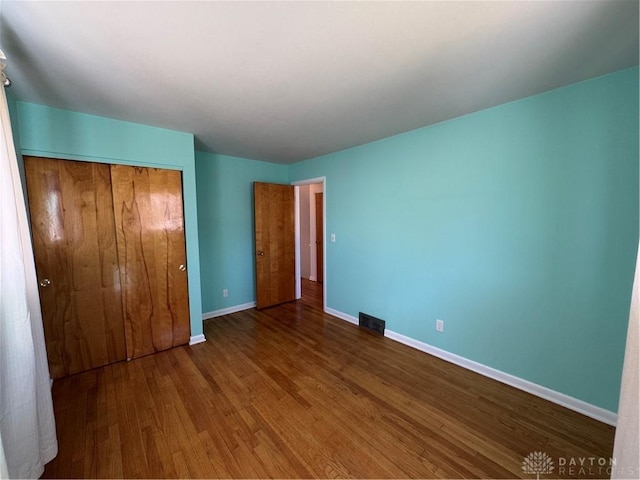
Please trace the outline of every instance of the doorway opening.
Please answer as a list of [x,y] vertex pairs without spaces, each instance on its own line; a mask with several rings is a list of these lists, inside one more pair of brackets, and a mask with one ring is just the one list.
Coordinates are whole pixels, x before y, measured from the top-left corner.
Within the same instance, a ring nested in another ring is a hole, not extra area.
[[325,178],[321,177],[292,183],[295,187],[296,275],[296,298],[304,300],[322,307],[326,306],[326,244],[325,240],[326,212]]

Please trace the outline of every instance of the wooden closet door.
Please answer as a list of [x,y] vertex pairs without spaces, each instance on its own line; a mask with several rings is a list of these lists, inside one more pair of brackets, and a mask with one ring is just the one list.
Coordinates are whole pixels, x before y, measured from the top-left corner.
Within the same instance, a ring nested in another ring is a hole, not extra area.
[[125,321],[125,332],[128,358],[135,358],[187,343],[190,337],[190,333],[181,175],[179,171],[161,169],[111,165],[111,176],[118,248],[121,270],[121,279]]
[[40,296],[50,372],[54,379],[125,359],[126,355],[118,262],[109,169],[109,165],[34,157],[24,157],[36,268],[40,285]]

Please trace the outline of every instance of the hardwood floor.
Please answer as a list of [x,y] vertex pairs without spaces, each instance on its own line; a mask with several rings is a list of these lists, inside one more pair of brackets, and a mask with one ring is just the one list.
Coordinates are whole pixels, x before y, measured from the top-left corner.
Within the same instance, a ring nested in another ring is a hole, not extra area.
[[372,333],[323,313],[317,285],[305,281],[303,300],[259,311],[253,309],[205,321],[206,343],[176,348],[139,359],[107,366],[56,381],[53,390],[60,449],[58,457],[47,466],[44,477],[156,478],[173,477],[295,478],[328,477],[382,478],[418,477],[425,478],[536,478],[522,471],[523,458],[532,452],[546,452],[556,465],[552,474],[540,478],[609,478],[607,471],[560,469],[559,458],[607,458],[612,454],[614,428]]

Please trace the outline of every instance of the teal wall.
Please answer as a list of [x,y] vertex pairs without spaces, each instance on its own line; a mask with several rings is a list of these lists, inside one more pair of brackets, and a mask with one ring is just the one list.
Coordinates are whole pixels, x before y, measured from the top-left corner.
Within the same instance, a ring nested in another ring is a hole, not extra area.
[[[327,307],[356,317],[360,310],[386,319],[388,329],[607,409],[616,412],[638,232],[638,71],[636,67],[340,152],[288,166],[193,151],[193,135],[19,102],[15,102],[23,154],[182,169],[184,182],[192,335],[202,334],[201,314],[255,301],[253,254],[252,181],[281,183],[326,176],[327,234],[336,233],[337,243],[327,243]],[[445,333],[435,332],[435,318],[445,320]],[[229,289],[229,297],[222,298],[223,288]]]
[[[360,310],[387,320],[388,329],[601,407],[616,412],[638,235],[638,71],[636,67],[354,148],[292,165],[289,169],[290,181],[326,176],[326,233],[337,235],[337,243],[327,243],[327,306],[355,317]],[[436,317],[445,321],[445,333],[435,332]]]
[[192,134],[173,131],[28,103],[16,102],[16,110],[11,122],[17,125],[22,155],[28,155],[119,164],[176,169],[182,171],[188,267],[189,297],[192,337],[203,333],[200,285],[200,275],[195,174],[194,141]]
[[[196,152],[197,192],[199,222],[200,254],[202,293],[202,310],[206,313],[255,301],[254,237],[253,232],[253,181],[259,181],[277,183],[288,183],[287,166],[270,163],[201,152]],[[230,296],[223,298],[222,289],[228,289]]]

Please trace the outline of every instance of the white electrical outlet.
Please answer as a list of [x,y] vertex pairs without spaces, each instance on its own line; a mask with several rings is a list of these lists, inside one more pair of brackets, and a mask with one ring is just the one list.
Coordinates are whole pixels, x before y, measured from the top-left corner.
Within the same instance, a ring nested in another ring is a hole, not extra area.
[[330,237],[330,241],[333,243],[337,242],[336,241],[336,234],[334,233],[332,233]]
[[228,289],[223,289],[223,297],[228,297],[229,294]]
[[444,330],[444,324],[443,320],[439,319],[436,319],[436,330],[439,332],[443,332]]

